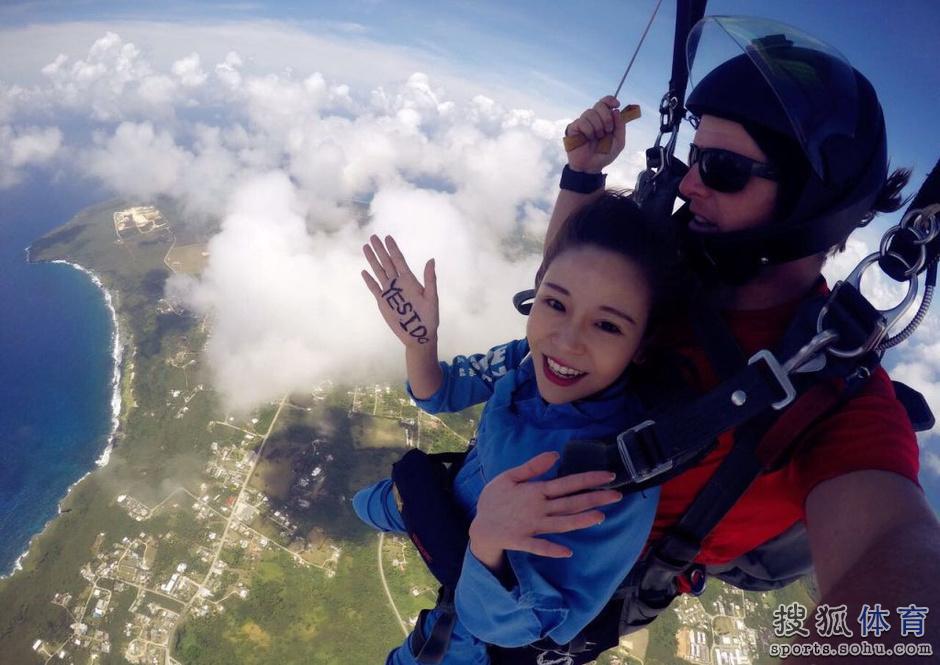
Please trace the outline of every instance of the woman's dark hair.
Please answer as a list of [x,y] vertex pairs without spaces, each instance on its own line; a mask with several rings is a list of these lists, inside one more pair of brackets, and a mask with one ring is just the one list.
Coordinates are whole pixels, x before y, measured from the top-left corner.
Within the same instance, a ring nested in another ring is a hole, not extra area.
[[630,196],[624,192],[608,190],[604,192],[597,200],[574,212],[567,220],[546,248],[542,263],[537,273],[535,284],[537,290],[551,262],[568,249],[585,246],[592,246],[624,256],[640,268],[650,290],[652,307],[648,329],[675,300],[677,275],[680,263],[678,240],[669,219],[657,220],[644,213]]

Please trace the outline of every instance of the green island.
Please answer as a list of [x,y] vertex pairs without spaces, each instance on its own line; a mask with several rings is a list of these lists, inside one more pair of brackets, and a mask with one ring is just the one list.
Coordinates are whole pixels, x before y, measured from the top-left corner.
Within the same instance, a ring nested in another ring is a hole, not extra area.
[[[471,436],[480,408],[438,418],[419,411],[398,385],[345,385],[340,377],[281,398],[244,417],[228,415],[213,391],[201,355],[212,325],[164,299],[164,284],[173,272],[197,274],[206,266],[208,240],[218,227],[189,225],[171,200],[144,205],[114,200],[88,208],[31,246],[30,261],[65,260],[92,271],[111,295],[123,344],[120,423],[109,464],[88,474],[61,502],[61,512],[33,541],[19,571],[0,582],[0,663],[15,665],[38,663],[185,665],[381,663],[414,624],[420,609],[433,605],[437,587],[407,539],[374,533],[356,519],[349,502],[357,489],[387,474],[392,462],[411,446],[430,451],[460,450]],[[609,665],[632,663],[767,663],[773,611],[781,603],[814,604],[802,583],[776,593],[748,594],[712,581],[702,597],[683,596],[651,628],[629,636],[597,662]]]

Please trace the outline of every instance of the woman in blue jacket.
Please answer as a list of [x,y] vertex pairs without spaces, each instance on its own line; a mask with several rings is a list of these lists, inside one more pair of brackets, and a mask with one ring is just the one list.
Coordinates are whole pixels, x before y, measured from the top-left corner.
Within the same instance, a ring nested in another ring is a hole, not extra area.
[[[526,645],[545,638],[565,645],[595,616],[640,555],[655,514],[659,489],[623,496],[609,489],[573,494],[612,480],[605,471],[558,478],[552,468],[566,441],[614,435],[646,418],[631,389],[627,370],[648,335],[659,308],[666,301],[667,279],[676,262],[673,242],[626,197],[610,192],[572,217],[547,250],[536,280],[537,291],[524,338],[494,348],[484,355],[458,356],[449,365],[437,358],[438,304],[433,259],[425,266],[423,287],[413,275],[391,236],[383,244],[375,235],[363,249],[374,275],[362,274],[392,332],[405,344],[409,393],[426,412],[456,411],[486,401],[475,442],[455,480],[455,498],[471,519],[470,540],[456,592],[457,622],[444,663],[487,664],[486,643],[509,647]],[[382,531],[404,532],[405,527],[395,502],[391,480],[383,480],[357,493],[353,506],[361,519]],[[389,655],[387,664],[416,663],[409,640]],[[428,635],[439,613],[431,612],[421,628]],[[499,580],[511,573],[515,582],[509,590]]]

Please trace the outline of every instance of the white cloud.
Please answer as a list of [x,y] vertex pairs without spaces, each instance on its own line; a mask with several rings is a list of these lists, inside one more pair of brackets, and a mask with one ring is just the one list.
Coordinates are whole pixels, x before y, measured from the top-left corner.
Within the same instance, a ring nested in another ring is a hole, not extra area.
[[[359,90],[396,84],[413,72],[429,72],[435,81],[446,88],[450,98],[464,102],[482,93],[508,106],[531,108],[544,117],[561,117],[577,110],[559,102],[557,89],[550,94],[534,90],[529,81],[507,80],[506,71],[482,70],[450,61],[431,51],[376,41],[364,32],[338,32],[320,23],[300,26],[278,21],[230,21],[215,24],[148,21],[110,21],[106,23],[86,22],[64,22],[0,28],[0,63],[0,81],[15,81],[26,88],[50,80],[39,71],[62,53],[68,58],[59,67],[68,74],[78,54],[88,53],[80,60],[91,67],[117,61],[122,48],[129,43],[137,50],[137,60],[145,60],[151,68],[173,75],[172,66],[197,52],[208,81],[225,79],[227,84],[236,88],[246,75],[283,74],[290,71],[300,80],[317,71]],[[100,41],[105,30],[120,36],[120,44],[110,37],[93,53],[88,52],[88,44]],[[582,88],[576,98],[583,99],[592,93]],[[655,108],[657,100],[649,99],[644,107]],[[565,92],[564,98],[569,101],[573,96]],[[237,50],[236,58],[227,57]]]
[[237,52],[231,51],[225,57],[224,61],[219,63],[215,67],[215,72],[220,81],[224,83],[229,89],[233,90],[238,89],[241,85],[242,77],[239,68],[244,64]]
[[927,470],[931,473],[940,476],[940,454],[933,452],[927,452],[922,454],[921,460],[923,468]]
[[199,282],[175,278],[170,285],[171,294],[186,301],[195,310],[212,316],[212,332],[206,351],[217,386],[232,409],[246,409],[291,390],[309,386],[325,376],[339,377],[357,353],[342,352],[342,348],[360,350],[367,348],[359,339],[368,317],[358,314],[358,322],[350,320],[349,312],[360,313],[368,302],[352,303],[344,301],[357,277],[353,269],[358,238],[352,237],[355,226],[351,224],[336,237],[309,235],[306,228],[306,211],[289,179],[281,172],[271,172],[242,183],[228,207],[221,232],[209,243],[210,263]]
[[62,146],[62,132],[56,127],[39,128],[35,127],[17,128],[5,125],[0,127],[0,188],[10,187],[20,182],[24,167],[46,164],[56,156]]
[[[510,261],[502,252],[501,243],[524,227],[540,236],[548,220],[544,210],[553,191],[547,134],[534,117],[509,123],[513,128],[491,138],[473,126],[471,113],[437,97],[426,76],[412,76],[393,92],[375,91],[352,119],[317,110],[317,103],[328,103],[330,86],[318,76],[298,84],[271,77],[247,81],[250,127],[201,128],[187,176],[178,182],[220,183],[236,192],[220,233],[210,244],[210,267],[199,281],[176,278],[170,282],[174,296],[213,319],[213,336],[207,353],[218,385],[230,405],[241,409],[324,378],[369,379],[402,373],[400,344],[387,331],[357,273],[364,266],[360,248],[371,232],[396,235],[418,271],[428,257],[436,257],[442,298],[442,343],[446,353],[481,349],[523,333],[524,321],[513,311],[509,300],[515,291],[530,286],[539,258],[534,254],[523,261]],[[263,98],[296,110],[256,123],[256,106]],[[350,200],[358,195],[372,195],[369,223],[359,229]],[[293,183],[283,169],[246,180],[238,177],[261,170],[258,162],[276,163],[278,145]],[[157,137],[137,127],[136,143],[156,142]],[[184,199],[199,208],[211,203],[212,196],[195,204],[198,192],[187,192]],[[414,184],[428,178],[443,192]],[[376,94],[385,96],[383,104],[375,104]],[[197,167],[203,177],[191,177]]]
[[140,86],[152,73],[151,67],[134,43],[126,42],[116,33],[108,32],[91,46],[85,58],[72,61],[67,55],[61,53],[41,70],[53,88],[49,94],[57,102],[67,107],[82,111],[89,111],[95,120],[113,120],[126,117],[130,113],[145,113],[153,101],[154,92],[162,87],[159,81],[150,81],[148,97],[140,95]]
[[[534,256],[516,266],[476,245],[474,230],[447,194],[398,185],[378,192],[371,208],[373,219],[365,229],[357,229],[351,209],[346,208],[347,223],[335,230],[307,230],[307,210],[296,188],[282,172],[270,172],[241,183],[223,220],[222,231],[209,243],[210,266],[198,280],[174,276],[169,287],[171,296],[212,319],[212,333],[206,351],[217,386],[232,409],[246,409],[287,392],[306,388],[323,379],[365,380],[402,373],[402,348],[384,324],[358,273],[365,265],[360,248],[371,232],[396,235],[417,273],[432,255],[437,261],[441,299],[442,341],[448,350],[481,349],[524,332],[524,319],[511,311],[510,294],[528,284],[538,262]],[[490,282],[498,275],[499,289]]]
[[192,155],[177,145],[169,132],[157,129],[149,122],[140,123],[122,122],[110,137],[99,134],[96,141],[97,145],[86,153],[85,162],[88,172],[100,179],[105,185],[125,196],[147,200],[158,194],[172,194],[180,181],[189,177],[185,170],[192,160]]
[[200,57],[198,53],[193,53],[188,56],[172,64],[172,72],[179,78],[182,85],[192,88],[202,85],[207,80],[207,74],[202,70]]
[[146,77],[139,82],[137,92],[142,102],[151,105],[150,118],[158,115],[169,114],[176,94],[177,85],[169,76],[158,75]]

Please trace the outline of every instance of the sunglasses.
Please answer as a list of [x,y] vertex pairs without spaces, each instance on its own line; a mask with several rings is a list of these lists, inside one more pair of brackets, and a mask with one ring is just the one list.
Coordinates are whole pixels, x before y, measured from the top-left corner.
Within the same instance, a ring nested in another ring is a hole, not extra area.
[[741,191],[753,175],[771,180],[777,180],[777,172],[771,165],[754,160],[734,152],[716,148],[701,148],[694,144],[690,144],[689,164],[690,168],[697,163],[702,182],[709,188],[722,193],[733,193]]

